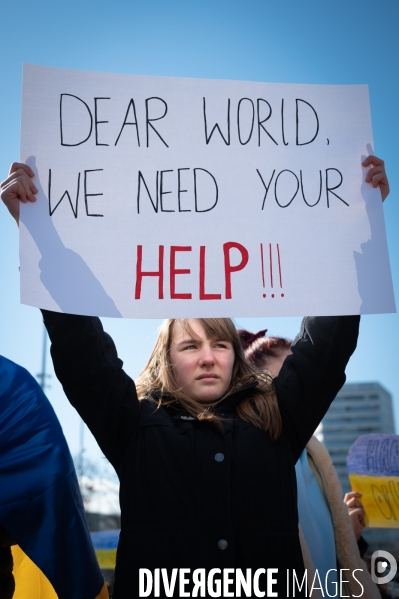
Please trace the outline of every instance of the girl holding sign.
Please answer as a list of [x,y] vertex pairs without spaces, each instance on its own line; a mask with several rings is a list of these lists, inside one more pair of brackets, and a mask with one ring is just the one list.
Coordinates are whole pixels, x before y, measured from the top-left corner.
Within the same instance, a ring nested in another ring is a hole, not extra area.
[[[172,319],[164,321],[153,352],[136,385],[124,371],[112,340],[104,331],[98,318],[42,311],[52,345],[51,349],[55,370],[67,396],[92,431],[105,455],[113,465],[120,479],[121,531],[117,557],[114,599],[151,596],[210,597],[222,596],[271,597],[306,596],[305,571],[299,542],[296,497],[295,463],[345,379],[345,367],[356,346],[359,316],[305,318],[289,355],[275,380],[257,372],[246,362],[238,335],[230,319]],[[26,165],[13,165],[10,176],[3,184],[3,200],[17,220],[20,201],[34,201],[33,173]],[[370,156],[363,165],[373,165],[366,178],[375,186],[388,189],[383,162]],[[346,577],[357,574],[345,572]]]

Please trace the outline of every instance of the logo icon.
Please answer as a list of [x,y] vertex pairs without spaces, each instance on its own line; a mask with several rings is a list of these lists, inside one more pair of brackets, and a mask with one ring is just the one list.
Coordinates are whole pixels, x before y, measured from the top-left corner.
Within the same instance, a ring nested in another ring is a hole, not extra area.
[[[389,583],[395,577],[397,570],[397,563],[393,555],[386,551],[382,550],[378,550],[373,553],[371,559],[371,572],[372,580],[377,584],[382,584]],[[386,574],[382,577],[381,574]]]

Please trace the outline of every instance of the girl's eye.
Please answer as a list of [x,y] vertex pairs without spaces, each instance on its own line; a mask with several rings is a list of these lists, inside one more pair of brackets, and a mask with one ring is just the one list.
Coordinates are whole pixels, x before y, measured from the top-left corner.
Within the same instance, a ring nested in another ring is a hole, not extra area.
[[183,350],[194,349],[197,347],[194,345],[189,345],[183,348],[185,349]]

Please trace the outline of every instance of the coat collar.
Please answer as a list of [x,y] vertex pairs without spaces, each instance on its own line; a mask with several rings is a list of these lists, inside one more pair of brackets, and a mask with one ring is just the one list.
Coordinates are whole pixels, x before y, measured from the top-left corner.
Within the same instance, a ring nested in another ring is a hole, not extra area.
[[[249,396],[255,387],[260,383],[256,380],[244,386],[239,386],[215,406],[215,412],[220,416],[222,416],[234,413],[238,404]],[[165,408],[170,412],[172,416],[184,417],[185,415],[188,419],[192,419],[192,417],[188,415],[186,410],[179,400],[175,400],[173,403],[163,404],[163,408]],[[160,391],[155,390],[151,393],[151,397],[157,401],[159,401],[161,395]]]
[[240,386],[236,387],[236,390],[232,392],[221,401],[216,407],[215,411],[219,414],[226,414],[234,412],[238,404],[252,394],[253,389],[259,385],[259,382],[255,380],[255,381],[244,386]]

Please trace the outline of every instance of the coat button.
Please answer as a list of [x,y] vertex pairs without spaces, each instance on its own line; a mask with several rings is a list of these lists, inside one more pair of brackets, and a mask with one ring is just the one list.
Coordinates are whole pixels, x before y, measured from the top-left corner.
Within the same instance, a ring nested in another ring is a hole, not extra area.
[[214,457],[215,461],[220,462],[222,462],[223,461],[225,457],[223,453],[216,453]]
[[224,539],[222,539],[218,541],[218,548],[221,550],[225,550],[228,546],[228,544],[226,540]]

